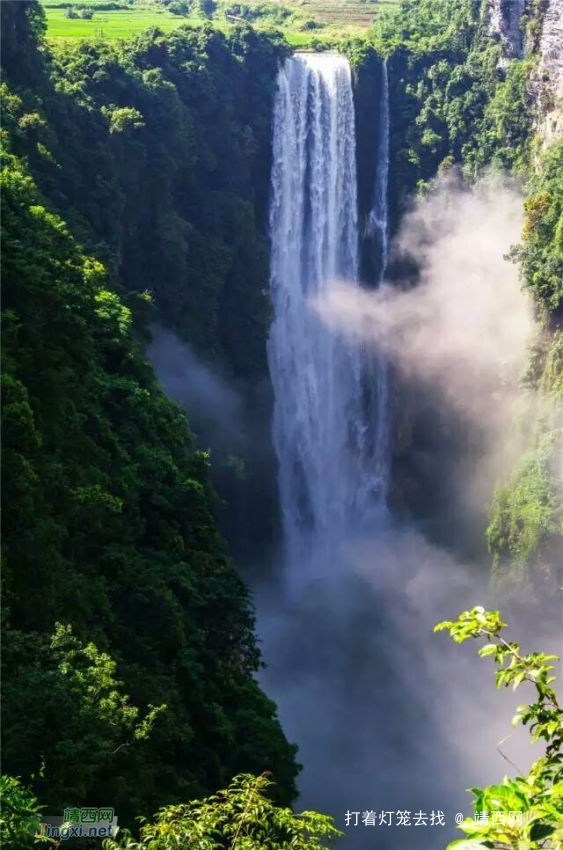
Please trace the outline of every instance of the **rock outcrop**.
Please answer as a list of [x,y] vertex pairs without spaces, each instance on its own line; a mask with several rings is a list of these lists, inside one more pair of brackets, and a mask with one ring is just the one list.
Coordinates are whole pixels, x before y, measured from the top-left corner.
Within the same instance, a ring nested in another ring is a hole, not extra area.
[[537,100],[539,119],[538,133],[546,147],[559,136],[563,135],[563,0],[551,0],[543,16],[542,33],[539,48],[540,59],[537,76],[537,82],[534,88]]
[[505,60],[522,57],[524,52],[524,34],[521,25],[526,0],[488,0],[489,34],[501,41]]

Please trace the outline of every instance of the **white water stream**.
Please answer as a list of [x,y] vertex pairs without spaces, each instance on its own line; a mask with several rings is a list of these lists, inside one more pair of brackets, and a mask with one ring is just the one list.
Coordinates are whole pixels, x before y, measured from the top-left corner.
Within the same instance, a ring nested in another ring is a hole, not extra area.
[[[336,54],[298,55],[286,61],[279,74],[274,119],[274,149],[270,219],[271,237],[271,289],[275,315],[269,342],[269,366],[275,394],[273,433],[279,464],[279,484],[285,544],[285,558],[290,585],[305,583],[332,568],[340,545],[355,528],[366,523],[384,504],[387,472],[387,370],[385,364],[376,361],[355,338],[343,339],[325,326],[311,303],[337,279],[358,284],[358,228],[355,124],[350,68],[347,59]],[[371,224],[381,232],[385,267],[388,241],[387,224],[388,112],[385,76],[380,150]]]

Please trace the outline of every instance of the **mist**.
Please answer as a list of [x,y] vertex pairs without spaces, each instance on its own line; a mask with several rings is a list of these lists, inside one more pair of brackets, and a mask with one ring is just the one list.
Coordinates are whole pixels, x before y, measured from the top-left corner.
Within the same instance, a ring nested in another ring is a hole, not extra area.
[[151,329],[151,343],[147,350],[147,356],[151,362],[158,378],[169,396],[184,406],[188,412],[190,425],[198,435],[205,439],[207,446],[218,449],[229,447],[240,439],[243,428],[243,402],[240,394],[221,372],[217,365],[212,366],[196,355],[192,347],[178,339],[174,333],[154,324]]
[[[432,543],[420,522],[400,522],[385,513],[369,528],[350,535],[314,575],[326,575],[303,585],[299,599],[289,594],[283,576],[284,553],[279,554],[278,585],[265,582],[257,588],[258,623],[267,667],[260,680],[277,704],[286,735],[299,745],[301,806],[330,812],[346,835],[342,847],[387,850],[436,850],[456,836],[454,815],[471,813],[471,797],[464,789],[496,781],[516,770],[507,759],[524,772],[542,750],[530,746],[525,732],[512,730],[510,720],[525,695],[495,689],[493,664],[477,657],[477,643],[455,646],[444,635],[433,634],[433,625],[477,604],[494,607],[488,589],[489,559],[464,563],[458,552]],[[488,501],[501,470],[508,468],[520,439],[511,426],[520,392],[519,381],[534,326],[531,304],[519,284],[517,267],[505,257],[521,232],[521,199],[516,188],[505,180],[485,180],[469,190],[453,177],[439,183],[435,191],[407,214],[391,250],[396,261],[406,259],[419,270],[418,286],[399,281],[374,291],[335,281],[325,296],[311,301],[311,308],[334,334],[357,339],[383,353],[401,381],[438,394],[444,411],[480,434],[480,451],[468,476],[455,479],[464,497]],[[445,825],[404,829],[400,826],[345,826],[344,813],[372,811],[444,812]],[[531,649],[556,649],[556,640],[526,623],[511,633]]]
[[[424,523],[397,520],[385,512],[342,541],[327,562],[310,572],[319,577],[308,582],[309,564],[296,594],[286,579],[285,553],[281,550],[258,570],[260,546],[238,558],[236,563],[254,587],[259,635],[266,667],[260,675],[261,684],[278,705],[280,719],[289,740],[298,744],[302,769],[296,808],[329,812],[346,835],[340,845],[351,850],[437,850],[456,837],[455,814],[471,814],[471,797],[465,789],[500,780],[506,773],[525,772],[541,748],[530,746],[524,730],[513,731],[510,721],[524,694],[495,690],[493,662],[477,658],[477,643],[454,646],[444,634],[433,634],[433,625],[477,604],[494,607],[488,589],[489,559],[464,562],[460,552],[431,542]],[[445,415],[478,436],[479,454],[456,480],[461,498],[487,504],[495,482],[510,465],[523,437],[511,424],[523,397],[519,382],[534,324],[530,302],[519,286],[517,266],[504,257],[521,235],[521,197],[511,183],[485,181],[470,190],[450,178],[407,214],[391,249],[396,263],[406,260],[418,270],[418,285],[399,280],[374,292],[334,281],[325,297],[311,302],[311,309],[335,335],[358,338],[367,346],[384,354],[399,382],[437,397]],[[261,469],[267,422],[249,422],[244,402],[244,390],[168,331],[154,327],[149,356],[167,392],[186,407],[192,427],[217,459],[236,451],[253,457],[257,469]],[[371,810],[428,814],[426,827],[363,826],[360,814]],[[511,635],[530,649],[557,650],[556,639],[527,624],[518,624]],[[345,825],[345,812],[360,812],[358,826]],[[430,826],[430,812],[444,812],[444,825]],[[253,520],[245,515],[239,525],[248,529]],[[242,498],[239,490],[230,493],[235,503]]]
[[[388,522],[370,535],[345,541],[334,557],[343,563],[336,577],[315,580],[304,591],[301,600],[285,597],[282,581],[277,588],[267,585],[257,592],[258,626],[267,667],[261,676],[261,683],[278,705],[280,718],[289,740],[298,744],[302,770],[297,808],[329,812],[346,835],[342,847],[438,850],[455,837],[455,814],[471,815],[471,797],[465,790],[501,780],[504,775],[516,773],[506,757],[523,773],[541,753],[541,746],[531,747],[525,730],[513,730],[510,722],[518,704],[526,700],[523,692],[496,691],[492,660],[477,658],[478,644],[453,645],[445,635],[432,632],[435,624],[477,604],[494,607],[486,586],[485,564],[463,565],[450,553],[431,544],[417,528]],[[445,825],[422,829],[346,827],[345,812],[381,811],[444,812]],[[557,642],[518,624],[509,634],[530,649],[557,650]]]
[[205,361],[193,348],[167,329],[155,325],[151,328],[152,340],[147,353],[157,376],[167,394],[185,408],[190,427],[195,434],[197,447],[210,453],[211,461],[209,473],[211,482],[220,496],[216,503],[217,517],[229,550],[247,581],[251,584],[254,574],[265,574],[272,539],[277,533],[276,462],[269,432],[271,415],[271,389],[267,380],[251,384],[228,376],[217,361]]
[[517,265],[506,259],[506,254],[519,239],[522,225],[522,198],[508,180],[484,180],[472,188],[465,188],[455,178],[443,179],[428,199],[417,204],[405,217],[393,247],[394,259],[407,259],[415,263],[419,273],[419,283],[413,288],[404,288],[400,283],[371,291],[343,282],[333,281],[329,293],[313,303],[320,317],[336,331],[360,336],[384,351],[402,373],[441,388],[447,402],[469,419],[481,422],[484,416],[490,421],[492,401],[495,417],[507,418],[504,408],[506,393],[519,377],[534,328],[530,299],[520,286]]
[[335,334],[359,338],[385,355],[403,387],[415,387],[419,397],[431,399],[443,418],[450,419],[454,432],[465,439],[467,451],[457,470],[452,469],[461,509],[474,512],[480,521],[495,484],[507,474],[527,443],[532,421],[539,400],[520,385],[528,348],[536,329],[530,296],[520,286],[518,265],[506,257],[520,238],[522,226],[522,198],[514,181],[502,176],[488,176],[469,188],[456,174],[440,178],[434,191],[406,214],[391,250],[395,264],[409,264],[418,270],[417,285],[399,279],[373,292],[342,281],[333,281],[327,294],[312,301],[312,307]]

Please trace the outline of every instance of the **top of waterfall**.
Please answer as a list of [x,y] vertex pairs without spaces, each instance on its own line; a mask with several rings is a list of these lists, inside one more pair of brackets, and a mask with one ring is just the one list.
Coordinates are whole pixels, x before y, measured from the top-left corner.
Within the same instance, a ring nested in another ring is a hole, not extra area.
[[305,52],[294,54],[291,58],[293,61],[309,69],[313,74],[323,76],[344,73],[348,78],[350,74],[350,65],[347,57],[335,51],[331,52],[326,51],[321,53]]
[[327,57],[334,58],[340,58],[348,61],[345,56],[337,51],[329,50],[331,51],[313,52],[306,50],[296,50],[293,55],[299,58],[305,58],[317,61]]

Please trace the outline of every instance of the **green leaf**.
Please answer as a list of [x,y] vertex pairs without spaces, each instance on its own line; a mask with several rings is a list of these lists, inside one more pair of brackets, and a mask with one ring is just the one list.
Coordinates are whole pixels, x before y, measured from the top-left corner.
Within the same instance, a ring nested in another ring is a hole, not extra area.
[[539,841],[544,839],[548,837],[554,833],[555,827],[549,824],[545,823],[534,823],[531,829],[530,834],[530,838],[534,841]]

